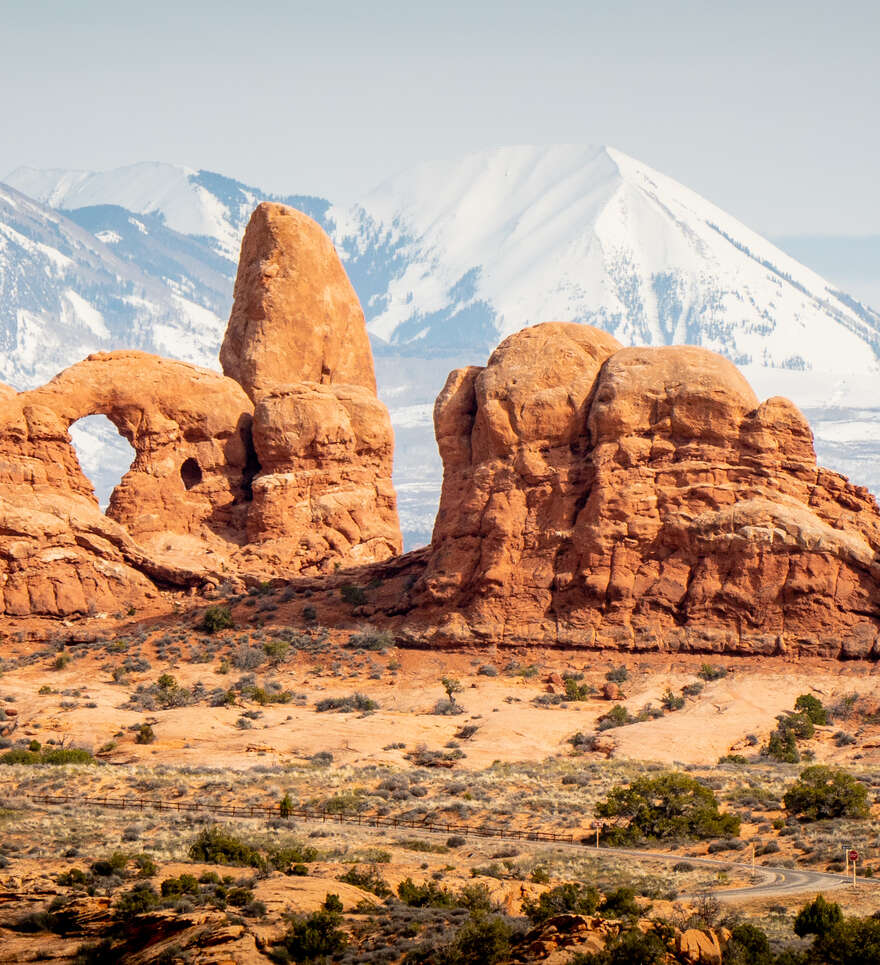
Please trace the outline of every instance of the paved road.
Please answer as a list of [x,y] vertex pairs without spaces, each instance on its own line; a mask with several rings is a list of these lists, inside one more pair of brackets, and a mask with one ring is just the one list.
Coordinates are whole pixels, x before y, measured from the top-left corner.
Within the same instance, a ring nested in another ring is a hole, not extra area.
[[[797,868],[793,869],[755,864],[756,882],[749,886],[726,889],[712,889],[710,893],[719,900],[730,901],[755,897],[779,897],[806,892],[824,892],[852,883],[851,877]],[[685,861],[691,864],[717,869],[733,869],[750,875],[752,870],[750,863],[699,857],[690,857],[640,849],[602,848],[593,847],[585,848],[595,854],[624,856],[637,860],[651,859],[672,864]],[[878,885],[873,879],[859,879],[860,884]],[[584,850],[585,846],[576,846]]]

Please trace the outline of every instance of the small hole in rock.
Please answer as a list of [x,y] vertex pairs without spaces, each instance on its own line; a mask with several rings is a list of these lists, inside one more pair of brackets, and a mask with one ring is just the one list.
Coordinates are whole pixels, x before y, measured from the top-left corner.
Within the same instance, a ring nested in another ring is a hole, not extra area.
[[182,463],[180,471],[181,478],[187,490],[191,489],[202,481],[203,476],[202,471],[197,461],[193,458],[188,458]]

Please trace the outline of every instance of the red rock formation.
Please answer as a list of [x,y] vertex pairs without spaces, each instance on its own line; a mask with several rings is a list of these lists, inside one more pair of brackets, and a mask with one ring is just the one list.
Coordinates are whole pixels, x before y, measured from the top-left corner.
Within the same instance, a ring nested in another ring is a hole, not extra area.
[[817,468],[810,429],[800,412],[784,398],[760,403],[735,366],[712,352],[690,347],[621,350],[607,334],[588,327],[553,323],[524,330],[504,341],[485,367],[453,371],[435,406],[435,425],[444,467],[443,493],[426,570],[406,604],[412,633],[439,643],[470,639],[590,647],[772,653],[793,649],[819,654],[880,655],[880,513],[871,494],[834,473]]
[[262,474],[253,483],[253,502],[248,520],[248,535],[263,557],[307,575],[331,571],[336,562],[371,562],[388,558],[401,551],[401,537],[392,482],[393,438],[388,411],[371,391],[358,386],[300,383],[262,397],[255,408],[253,436]]
[[[329,239],[311,219],[282,205],[260,205],[245,236],[233,314],[223,348],[223,364],[239,381],[187,364],[132,351],[94,355],[66,370],[40,389],[22,393],[0,386],[0,613],[62,615],[138,605],[157,594],[157,586],[185,586],[245,575],[258,578],[286,573],[318,574],[344,564],[381,561],[401,551],[401,539],[391,478],[393,439],[388,412],[376,397],[372,358],[361,309]],[[81,417],[104,413],[136,450],[133,464],[113,493],[106,517],[100,510],[70,443],[68,428]]]
[[231,315],[220,353],[224,373],[239,382],[254,401],[275,386],[303,382],[359,385],[376,394],[373,362],[361,306],[329,238],[316,222],[297,210],[281,204],[264,202],[255,209],[244,235]]
[[337,564],[381,561],[400,552],[402,543],[392,482],[393,435],[387,410],[376,395],[372,356],[361,307],[329,238],[312,219],[284,205],[264,203],[256,209],[245,233],[232,313],[220,356],[225,372],[239,381],[255,402],[254,443],[261,470],[255,481],[247,529],[249,540],[262,559],[288,571],[312,574],[331,571]]

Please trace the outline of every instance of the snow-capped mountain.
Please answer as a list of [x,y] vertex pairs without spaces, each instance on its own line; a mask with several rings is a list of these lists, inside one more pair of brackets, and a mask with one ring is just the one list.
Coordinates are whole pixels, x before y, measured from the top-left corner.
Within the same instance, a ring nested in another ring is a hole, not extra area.
[[[240,237],[255,203],[267,198],[306,210],[332,234],[365,309],[375,353],[380,394],[389,407],[396,434],[395,478],[406,544],[415,546],[429,538],[442,476],[430,419],[433,401],[451,367],[482,363],[501,338],[527,324],[556,319],[588,322],[609,330],[625,343],[704,345],[742,364],[760,395],[786,394],[803,407],[815,426],[820,459],[880,492],[880,406],[872,392],[880,367],[880,316],[679,183],[610,148],[516,147],[476,154],[454,162],[423,164],[387,182],[350,209],[296,194],[279,198],[220,175],[166,164],[140,164],[104,173],[17,170],[6,178],[17,190],[0,188],[0,378],[21,389],[40,382],[95,349],[137,347],[214,367],[229,308]],[[86,471],[104,472],[104,488],[127,467],[131,454],[122,442],[109,454],[113,432],[73,426]]]
[[4,181],[23,193],[56,209],[69,210],[100,205],[114,205],[135,213],[156,215],[169,228],[181,234],[204,239],[234,265],[237,261],[242,234],[253,209],[261,200],[277,200],[294,206],[320,220],[329,202],[306,196],[275,196],[218,174],[166,163],[144,162],[105,172],[44,170],[22,167],[10,173]]
[[370,330],[402,353],[424,355],[490,348],[501,338],[529,324],[552,319],[578,320],[605,328],[626,344],[697,344],[719,351],[737,363],[799,369],[880,370],[880,317],[693,192],[617,150],[603,147],[516,147],[475,154],[459,161],[423,164],[387,182],[352,210],[330,209],[336,243],[347,253],[350,273],[366,304]]

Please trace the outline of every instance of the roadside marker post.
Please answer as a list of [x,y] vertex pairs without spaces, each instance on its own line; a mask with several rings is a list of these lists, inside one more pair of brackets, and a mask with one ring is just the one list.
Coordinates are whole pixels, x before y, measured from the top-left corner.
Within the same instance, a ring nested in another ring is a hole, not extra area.
[[849,850],[847,856],[848,860],[852,863],[853,887],[857,886],[856,885],[856,865],[859,858],[858,852],[854,850]]

